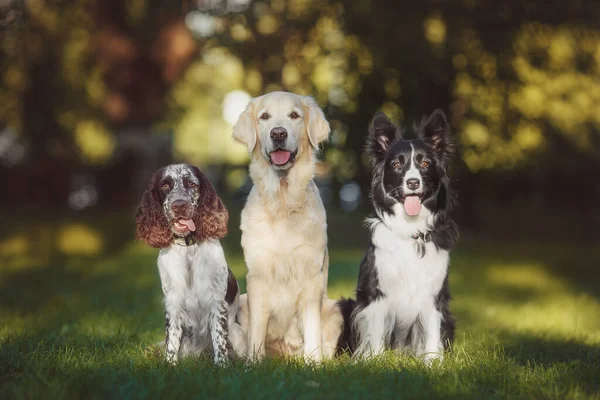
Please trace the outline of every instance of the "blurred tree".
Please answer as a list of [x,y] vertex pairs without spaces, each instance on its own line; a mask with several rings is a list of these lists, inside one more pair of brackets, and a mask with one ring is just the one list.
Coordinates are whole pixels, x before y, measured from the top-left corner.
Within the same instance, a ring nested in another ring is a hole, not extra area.
[[[360,92],[362,78],[372,72],[372,59],[368,49],[357,36],[344,34],[344,10],[339,2],[303,1],[277,1],[236,2],[198,2],[199,8],[186,15],[188,26],[196,33],[202,54],[172,93],[173,107],[168,122],[174,126],[180,140],[180,150],[188,158],[202,164],[227,162],[237,164],[247,159],[243,148],[232,143],[230,137],[231,125],[215,122],[215,116],[227,94],[240,88],[254,96],[275,90],[285,90],[315,97],[325,109],[330,118],[333,129],[332,141],[325,156],[340,181],[353,177],[356,173],[358,153],[355,148],[347,145],[348,130],[346,122],[341,118],[358,110],[357,96]],[[224,132],[221,137],[203,132],[208,125],[210,132]],[[192,148],[191,142],[204,144]]]
[[2,35],[2,76],[0,96],[0,121],[19,133],[29,149],[28,163],[13,168],[14,183],[22,185],[28,202],[39,204],[64,204],[70,172],[84,165],[102,165],[108,162],[116,150],[118,133],[132,127],[148,131],[161,117],[165,109],[166,94],[186,68],[196,51],[196,45],[184,25],[179,4],[169,6],[162,1],[141,0],[121,1],[116,0],[40,1],[15,1],[3,11],[17,19]]
[[[360,148],[373,108],[382,108],[390,115],[410,124],[437,107],[449,111],[459,139],[463,164],[457,165],[463,203],[460,210],[469,213],[473,223],[480,208],[490,207],[490,200],[505,206],[515,201],[527,201],[533,213],[551,204],[564,209],[568,205],[591,231],[596,220],[585,217],[600,198],[600,186],[584,177],[600,172],[599,132],[600,44],[600,3],[591,1],[555,1],[551,6],[541,1],[496,2],[456,0],[405,3],[388,1],[353,0],[344,2],[346,30],[364,40],[374,58],[374,72],[362,83],[364,98],[358,102],[366,112],[352,115],[350,139],[353,147]],[[567,167],[556,162],[565,159],[576,160]],[[556,192],[557,186],[571,189]]]
[[[521,196],[543,203],[581,200],[590,207],[600,198],[600,184],[584,182],[586,174],[600,172],[599,142],[600,118],[600,3],[592,1],[555,1],[550,5],[534,0],[496,2],[467,0],[412,2],[360,0],[319,1],[315,0],[187,0],[179,3],[156,0],[31,0],[12,0],[4,11],[1,53],[0,121],[29,141],[35,172],[11,169],[13,175],[35,176],[90,164],[105,164],[117,149],[124,132],[133,128],[146,132],[154,128],[174,131],[174,156],[202,165],[240,165],[247,159],[241,146],[234,145],[230,138],[232,110],[225,110],[228,101],[247,102],[244,92],[253,96],[279,89],[315,96],[326,111],[332,126],[332,139],[323,156],[337,183],[353,178],[366,183],[366,171],[360,158],[368,123],[379,108],[406,126],[436,108],[443,108],[450,116],[460,143],[462,160],[456,169],[464,188],[464,209],[475,211],[474,200],[485,197],[505,201]],[[31,192],[63,193],[65,185],[44,178],[29,186]],[[237,168],[228,175],[227,186],[233,190],[244,181],[244,168]],[[561,194],[554,193],[557,181],[563,182],[575,176],[582,183]],[[567,168],[555,162],[562,157],[576,159]],[[590,187],[596,192],[591,197],[582,192]],[[128,187],[126,180],[113,186]]]

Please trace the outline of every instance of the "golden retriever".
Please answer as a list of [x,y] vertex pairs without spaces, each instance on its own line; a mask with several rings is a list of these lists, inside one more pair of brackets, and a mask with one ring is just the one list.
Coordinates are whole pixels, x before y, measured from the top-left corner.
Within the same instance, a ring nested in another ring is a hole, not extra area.
[[249,356],[260,359],[266,355],[304,355],[308,360],[317,361],[334,355],[343,320],[337,304],[326,297],[329,261],[327,249],[326,214],[316,185],[313,180],[318,145],[327,139],[330,131],[329,125],[315,99],[285,92],[273,92],[252,99],[234,127],[233,139],[246,145],[251,156],[249,174],[254,184],[241,215],[242,246],[247,267],[247,297],[242,295],[238,318],[247,332]]

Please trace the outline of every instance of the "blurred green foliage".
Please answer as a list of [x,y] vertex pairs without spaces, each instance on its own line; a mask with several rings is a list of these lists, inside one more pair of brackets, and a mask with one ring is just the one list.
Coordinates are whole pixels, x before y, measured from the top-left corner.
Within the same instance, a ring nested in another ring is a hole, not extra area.
[[410,123],[435,107],[450,109],[453,123],[458,129],[464,161],[471,171],[515,168],[530,157],[538,155],[559,134],[581,152],[594,152],[600,126],[600,34],[591,11],[600,11],[594,2],[558,2],[550,12],[541,2],[527,1],[515,4],[463,1],[382,4],[368,0],[326,2],[306,0],[240,1],[237,8],[227,8],[228,2],[210,2],[211,7],[192,1],[166,3],[149,0],[106,1],[90,0],[9,1],[9,7],[20,12],[2,34],[0,121],[25,136],[36,136],[30,143],[53,157],[75,159],[82,163],[105,163],[114,152],[117,127],[141,125],[147,128],[166,127],[175,130],[175,155],[200,164],[241,163],[244,153],[230,142],[230,125],[222,119],[223,98],[232,90],[243,90],[253,96],[281,89],[314,96],[327,111],[333,127],[332,143],[324,156],[341,180],[355,176],[366,124],[374,109],[382,109],[396,119]]
[[[0,38],[0,127],[15,131],[30,150],[23,165],[1,165],[3,150],[0,142],[0,185],[19,186],[27,204],[64,205],[73,185],[73,176],[82,171],[100,171],[103,203],[123,207],[127,198],[123,192],[137,188],[155,166],[145,161],[167,162],[142,148],[146,141],[138,135],[123,155],[122,144],[131,131],[147,135],[148,144],[157,143],[157,135],[173,135],[170,159],[187,161],[217,173],[219,190],[235,192],[247,181],[245,149],[231,140],[231,127],[248,98],[276,89],[314,96],[324,109],[332,128],[331,140],[323,149],[318,175],[324,176],[336,198],[339,187],[350,178],[366,187],[368,175],[362,154],[367,126],[374,112],[380,109],[408,128],[436,107],[446,110],[456,131],[461,157],[453,172],[460,187],[462,226],[474,226],[506,207],[521,210],[514,215],[552,206],[551,214],[564,213],[577,222],[576,237],[588,239],[600,217],[592,212],[600,198],[600,187],[587,177],[600,174],[600,3],[592,1],[555,1],[551,7],[542,1],[490,2],[475,0],[426,1],[413,3],[364,0],[181,1],[143,0],[11,0],[0,12],[3,29]],[[554,222],[544,217],[527,223],[547,226]],[[10,204],[22,202],[13,193]],[[52,180],[36,177],[42,174],[52,175]],[[511,219],[502,222],[512,228]]]

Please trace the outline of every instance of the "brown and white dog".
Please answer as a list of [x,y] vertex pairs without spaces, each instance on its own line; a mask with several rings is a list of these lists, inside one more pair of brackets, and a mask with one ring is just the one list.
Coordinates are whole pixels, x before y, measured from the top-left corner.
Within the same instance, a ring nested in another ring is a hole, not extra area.
[[159,248],[158,265],[165,304],[166,356],[168,362],[176,363],[179,357],[185,355],[208,353],[212,355],[216,364],[222,364],[233,357],[233,350],[244,355],[245,338],[240,326],[235,320],[238,310],[239,293],[237,281],[229,269],[219,240],[227,234],[228,212],[205,175],[196,167],[186,164],[168,165],[155,172],[136,212],[136,237],[153,247]]
[[273,92],[268,94],[252,99],[234,127],[233,139],[246,145],[251,156],[249,172],[254,184],[241,215],[242,246],[247,267],[247,298],[241,295],[238,319],[247,332],[247,348],[250,357],[261,358],[266,355],[303,355],[309,360],[320,361],[323,356],[334,356],[343,320],[337,304],[326,297],[329,264],[327,247],[326,214],[314,178],[317,146],[328,138],[330,127],[322,111],[314,99],[285,92]]

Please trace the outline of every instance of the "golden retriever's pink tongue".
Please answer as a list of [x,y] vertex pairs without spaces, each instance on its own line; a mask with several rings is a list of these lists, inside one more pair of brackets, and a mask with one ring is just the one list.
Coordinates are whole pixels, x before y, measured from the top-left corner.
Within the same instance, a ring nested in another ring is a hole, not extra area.
[[411,216],[415,216],[419,214],[421,209],[421,204],[418,196],[408,196],[405,198],[404,205],[405,210],[407,214]]
[[289,151],[280,150],[273,152],[270,155],[271,161],[277,165],[283,165],[287,163],[289,161],[291,153]]
[[188,229],[193,232],[194,230],[195,232],[196,228],[194,221],[193,223],[193,220],[187,220],[181,219],[177,222],[183,225],[187,226]]

